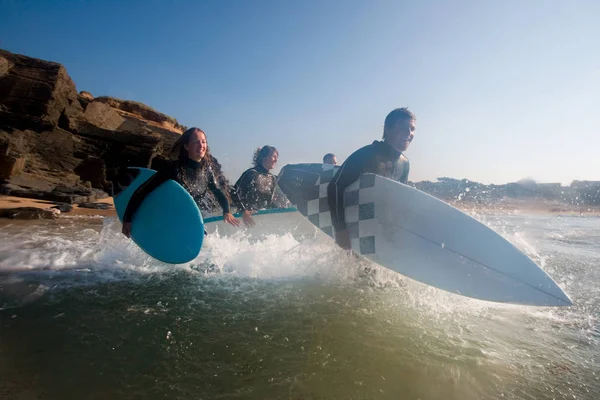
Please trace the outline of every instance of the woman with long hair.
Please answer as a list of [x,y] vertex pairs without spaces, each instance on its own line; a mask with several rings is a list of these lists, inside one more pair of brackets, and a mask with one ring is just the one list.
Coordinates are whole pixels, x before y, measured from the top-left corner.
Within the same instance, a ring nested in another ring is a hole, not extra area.
[[245,224],[252,227],[254,223],[251,214],[259,209],[271,208],[286,207],[290,204],[285,197],[278,189],[276,176],[270,173],[277,163],[279,154],[277,148],[266,145],[254,151],[253,160],[253,166],[244,172],[233,187],[232,196],[238,208],[242,213],[242,218]]
[[215,174],[214,167],[216,161],[209,152],[206,135],[201,129],[193,127],[184,132],[174,145],[172,150],[178,154],[178,159],[161,169],[147,181],[138,188],[129,201],[123,219],[123,227],[122,231],[128,238],[131,233],[131,221],[133,216],[146,196],[170,178],[185,188],[199,205],[203,202],[208,190],[212,192],[223,210],[223,218],[225,222],[237,227],[241,224],[230,212],[230,207],[228,197],[219,185],[220,178]]

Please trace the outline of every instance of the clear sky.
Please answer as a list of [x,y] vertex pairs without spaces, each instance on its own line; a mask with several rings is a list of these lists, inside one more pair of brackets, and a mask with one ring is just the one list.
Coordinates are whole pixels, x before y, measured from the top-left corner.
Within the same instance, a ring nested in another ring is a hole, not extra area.
[[407,105],[417,116],[416,137],[406,154],[411,161],[411,180],[433,180],[441,176],[469,179],[486,183],[503,183],[529,177],[542,182],[569,182],[574,179],[600,180],[600,1],[528,0],[391,0],[290,0],[184,1],[0,0],[0,48],[64,64],[79,90],[143,102],[187,125],[205,129],[212,152],[221,162],[229,178],[235,180],[249,166],[254,148],[268,143],[279,148],[280,163],[319,162],[325,153],[334,152],[342,162],[352,151],[381,137],[383,120],[391,109]]

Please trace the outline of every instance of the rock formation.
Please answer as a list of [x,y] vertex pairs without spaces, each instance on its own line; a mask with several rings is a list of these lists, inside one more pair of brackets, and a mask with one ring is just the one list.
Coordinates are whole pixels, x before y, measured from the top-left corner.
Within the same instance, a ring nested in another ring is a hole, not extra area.
[[24,220],[41,219],[54,219],[58,218],[61,212],[60,210],[52,208],[50,209],[43,209],[35,207],[17,207],[19,208],[0,209],[0,218],[20,219]]
[[0,49],[0,193],[67,203],[87,203],[113,194],[113,184],[121,170],[129,166],[152,167],[169,157],[169,151],[175,141],[186,128],[173,118],[158,112],[141,103],[105,97],[95,97],[89,92],[78,93],[65,68],[60,64],[11,53]]

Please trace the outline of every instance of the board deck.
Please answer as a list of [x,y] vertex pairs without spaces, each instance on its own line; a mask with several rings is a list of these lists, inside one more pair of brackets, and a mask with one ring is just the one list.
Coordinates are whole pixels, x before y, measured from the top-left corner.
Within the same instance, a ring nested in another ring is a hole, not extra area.
[[[374,174],[364,174],[345,190],[345,214],[353,251],[358,254],[410,278],[443,290],[478,299],[497,302],[543,306],[566,306],[572,304],[570,299],[551,277],[542,270],[537,264],[494,230],[461,211],[434,197],[411,187]],[[327,199],[327,187],[339,167],[322,164],[296,164],[284,166],[279,177],[279,186],[288,198],[311,223],[330,236],[335,236]]]

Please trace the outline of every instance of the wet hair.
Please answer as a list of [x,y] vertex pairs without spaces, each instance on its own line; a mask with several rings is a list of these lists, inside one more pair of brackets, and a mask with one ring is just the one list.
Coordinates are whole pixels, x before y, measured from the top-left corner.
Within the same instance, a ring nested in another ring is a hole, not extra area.
[[[174,144],[172,148],[172,153],[177,153],[178,157],[178,161],[182,164],[186,164],[189,159],[187,151],[184,146],[189,144],[192,134],[198,131],[204,134],[207,141],[208,141],[207,137],[204,131],[196,127],[191,127],[184,132],[177,140]],[[213,158],[209,150],[208,145],[205,155],[200,163],[203,167],[208,164],[212,163]]]
[[384,131],[383,138],[385,139],[387,130],[394,127],[397,122],[404,120],[416,120],[415,114],[406,107],[398,108],[393,110],[386,116],[384,124]]
[[266,145],[261,148],[257,148],[254,153],[252,162],[253,162],[254,167],[257,167],[262,166],[262,162],[265,158],[269,156],[274,152],[278,154],[278,150],[274,147]]
[[327,162],[333,163],[333,160],[335,156],[335,154],[331,153],[327,153],[323,158],[323,163],[329,163]]

